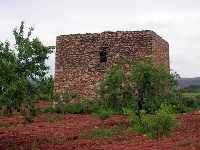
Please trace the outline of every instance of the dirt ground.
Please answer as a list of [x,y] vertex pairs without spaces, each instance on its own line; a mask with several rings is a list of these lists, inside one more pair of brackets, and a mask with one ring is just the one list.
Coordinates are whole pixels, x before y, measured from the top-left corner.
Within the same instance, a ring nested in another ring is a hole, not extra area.
[[0,117],[0,150],[200,150],[200,110],[189,114],[185,114],[178,116],[178,118],[182,124],[174,130],[171,136],[153,140],[148,138],[146,135],[137,134],[133,132],[125,132],[122,134],[113,137],[105,138],[97,138],[93,139],[89,138],[84,138],[80,136],[80,132],[83,130],[87,131],[96,128],[111,128],[121,123],[127,124],[128,122],[127,118],[123,116],[114,116],[105,120],[98,119],[90,115],[64,115],[52,114],[48,113],[39,115],[35,118],[33,123],[25,124],[23,120],[23,117],[18,115],[10,117]]

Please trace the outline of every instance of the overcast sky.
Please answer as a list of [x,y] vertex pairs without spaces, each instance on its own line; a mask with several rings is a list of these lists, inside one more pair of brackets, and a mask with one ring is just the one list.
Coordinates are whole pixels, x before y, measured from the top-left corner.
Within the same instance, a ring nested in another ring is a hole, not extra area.
[[[168,41],[170,46],[170,63],[171,69],[179,73],[183,77],[193,77],[200,76],[200,0],[0,0],[0,41],[11,40],[12,42],[12,31],[15,26],[19,25],[22,20],[26,23],[27,26],[31,26],[35,27],[34,36],[41,38],[39,39],[47,45],[55,45],[56,36],[61,34],[95,32],[123,30],[152,30],[154,31]],[[51,72],[54,73],[54,55],[51,56],[47,63],[51,66]]]

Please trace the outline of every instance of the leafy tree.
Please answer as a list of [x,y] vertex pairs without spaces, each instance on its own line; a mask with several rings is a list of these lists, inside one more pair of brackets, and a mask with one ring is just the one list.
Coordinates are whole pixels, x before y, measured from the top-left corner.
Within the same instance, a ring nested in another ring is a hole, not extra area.
[[45,63],[45,61],[48,57],[48,56],[52,51],[54,47],[46,46],[43,45],[38,38],[31,38],[31,35],[34,28],[30,28],[26,36],[24,30],[24,22],[21,22],[20,27],[14,29],[13,33],[15,40],[15,46],[13,47],[10,46],[9,42],[4,43],[0,42],[0,105],[6,107],[7,113],[12,113],[13,109],[19,111],[22,105],[30,111],[34,109],[31,108],[34,106],[32,102],[34,101],[37,95],[36,85],[35,83],[42,80],[45,76],[47,74],[48,68]]
[[53,79],[53,77],[52,76],[48,76],[44,78],[43,78],[36,83],[37,87],[38,95],[38,100],[52,100],[53,96],[53,82],[54,84]]
[[112,66],[110,70],[106,73],[105,77],[100,86],[100,90],[99,88],[98,93],[100,96],[101,100],[103,100],[105,107],[111,108],[116,111],[119,112],[121,112],[123,107],[129,107],[133,106],[135,101],[133,99],[135,98],[132,90],[130,86],[127,81],[128,79],[125,72],[124,68],[124,64],[123,63],[121,64],[116,64]]
[[[138,99],[138,110],[146,109],[148,111],[154,111],[158,109],[161,103],[161,99],[168,94],[169,86],[170,88],[169,82],[171,78],[170,73],[163,67],[158,65],[152,64],[154,63],[150,60],[146,60],[143,62],[139,62],[141,63],[136,64],[132,70],[131,76],[131,80],[133,81],[135,86],[134,87],[136,91]],[[144,105],[145,107],[145,108],[143,107]],[[171,83],[174,84],[176,83]]]

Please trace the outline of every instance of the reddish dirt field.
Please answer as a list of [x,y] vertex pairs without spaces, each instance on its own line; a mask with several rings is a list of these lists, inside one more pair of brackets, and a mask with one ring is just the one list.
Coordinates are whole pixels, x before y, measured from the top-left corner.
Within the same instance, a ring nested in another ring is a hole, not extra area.
[[128,132],[118,135],[114,137],[106,138],[98,138],[94,139],[88,138],[84,138],[80,136],[80,130],[88,130],[96,128],[110,128],[115,126],[120,123],[127,123],[127,118],[123,116],[114,116],[106,120],[102,120],[95,118],[90,115],[70,115],[46,114],[42,114],[35,118],[33,123],[25,124],[22,117],[18,115],[10,117],[0,117],[0,150],[200,150],[200,112],[196,111],[198,112],[193,113],[180,115],[178,118],[182,124],[174,130],[171,136],[153,140],[144,135],[138,134],[132,132]]

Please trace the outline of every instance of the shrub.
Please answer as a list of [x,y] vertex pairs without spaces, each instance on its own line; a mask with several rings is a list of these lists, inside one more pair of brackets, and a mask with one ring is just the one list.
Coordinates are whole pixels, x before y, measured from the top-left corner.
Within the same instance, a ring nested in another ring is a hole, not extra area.
[[117,112],[121,112],[123,107],[134,106],[134,98],[133,91],[127,81],[128,80],[124,70],[123,65],[119,64],[116,64],[111,67],[111,68],[106,74],[104,79],[101,83],[100,85],[100,89],[98,90],[98,94],[103,102],[104,107],[110,108]]
[[135,89],[137,93],[138,109],[138,111],[144,109],[148,112],[152,113],[156,111],[160,107],[162,100],[167,94],[167,85],[169,85],[169,82],[171,78],[171,76],[168,71],[164,66],[159,66],[155,64],[152,60],[147,59],[142,62],[136,64],[133,68],[131,72],[130,78],[135,84],[134,90]]
[[52,107],[45,109],[45,112],[50,112],[61,113],[65,114],[66,113],[75,114],[79,114],[83,113],[83,111],[82,107],[80,103],[75,103],[77,104],[57,104],[54,108]]
[[79,103],[75,103],[77,104],[70,104],[64,105],[64,113],[77,114],[85,113],[84,112],[82,105]]
[[48,107],[44,109],[43,108],[42,112],[46,113],[50,112],[51,113],[55,112],[55,108],[51,107]]
[[98,103],[90,99],[91,100],[87,99],[85,99],[79,103],[72,103],[68,104],[62,103],[61,102],[57,104],[53,107],[49,107],[43,110],[43,112],[48,112],[63,113],[78,114],[87,113],[91,113],[97,110],[99,107]]
[[84,113],[91,113],[97,110],[101,104],[94,100],[90,98],[84,98],[80,103]]
[[101,119],[105,119],[108,118],[114,114],[114,112],[110,109],[106,108],[108,109],[102,107],[96,110],[96,111],[92,113],[93,116],[98,117]]
[[138,132],[141,133],[147,134],[150,138],[154,138],[163,136],[167,136],[170,135],[171,131],[177,124],[177,122],[173,113],[173,109],[172,106],[164,105],[162,104],[160,108],[156,113],[155,115],[149,114],[141,114],[141,118],[135,115],[133,116],[132,120],[134,124],[133,129]]
[[184,113],[192,111],[196,109],[199,109],[200,107],[200,100],[197,98],[193,96],[187,96],[181,95],[179,99],[175,99],[177,100],[173,102],[174,107],[175,106],[177,114],[178,113]]
[[122,115],[129,116],[131,115],[136,111],[130,108],[124,107],[126,108],[122,108]]

